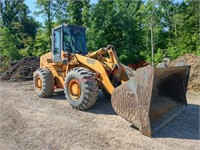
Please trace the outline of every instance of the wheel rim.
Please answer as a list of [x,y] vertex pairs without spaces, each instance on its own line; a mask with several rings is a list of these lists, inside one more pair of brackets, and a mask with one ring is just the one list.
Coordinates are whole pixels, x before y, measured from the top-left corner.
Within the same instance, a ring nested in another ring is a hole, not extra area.
[[76,100],[80,97],[81,93],[81,90],[79,82],[77,79],[71,79],[68,84],[68,88],[70,96],[75,100]]
[[37,89],[40,90],[42,89],[42,81],[40,77],[38,76],[36,76],[35,84]]

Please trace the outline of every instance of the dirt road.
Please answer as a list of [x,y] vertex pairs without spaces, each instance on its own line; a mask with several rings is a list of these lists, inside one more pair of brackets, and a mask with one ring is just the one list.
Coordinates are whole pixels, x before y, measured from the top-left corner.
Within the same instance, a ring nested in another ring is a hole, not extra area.
[[44,99],[37,97],[34,93],[32,82],[22,82],[18,83],[10,82],[0,82],[0,149],[3,150],[42,150],[40,149],[49,150],[57,150],[61,149],[78,150],[109,149],[107,150],[126,149],[147,149],[170,150],[179,149],[192,150],[200,148],[199,133],[199,125],[200,95],[188,94],[188,100],[189,104],[187,110],[176,119],[161,130],[155,137],[151,138],[144,136],[138,131],[131,127],[129,123],[115,114],[111,106],[110,101],[104,98],[101,94],[95,106],[91,109],[84,112],[73,110],[69,105],[65,99],[63,92],[57,92],[52,98]]

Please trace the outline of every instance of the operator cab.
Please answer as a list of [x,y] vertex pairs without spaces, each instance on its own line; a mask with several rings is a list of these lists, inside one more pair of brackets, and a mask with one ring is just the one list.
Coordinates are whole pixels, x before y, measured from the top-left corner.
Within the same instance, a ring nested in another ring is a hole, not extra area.
[[61,54],[62,50],[63,52],[68,54],[71,53],[81,54],[83,55],[87,54],[86,39],[85,30],[86,30],[85,28],[73,25],[72,25],[63,24],[59,26],[52,29],[52,58],[53,62],[62,62]]

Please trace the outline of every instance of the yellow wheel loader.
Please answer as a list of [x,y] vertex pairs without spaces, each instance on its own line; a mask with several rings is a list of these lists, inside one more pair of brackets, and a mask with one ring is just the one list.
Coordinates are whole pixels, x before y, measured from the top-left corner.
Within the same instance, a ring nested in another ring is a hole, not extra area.
[[111,44],[94,52],[89,53],[87,52],[86,41],[85,28],[77,26],[63,24],[51,30],[52,32],[52,51],[40,57],[40,68],[34,72],[34,86],[36,94],[40,97],[48,97],[52,95],[55,88],[63,88],[64,90],[66,99],[73,108],[79,110],[85,110],[91,108],[97,100],[99,89],[101,89],[106,96],[111,98],[112,107],[117,114],[135,126],[139,131],[148,136],[151,136],[162,128],[162,127],[173,119],[187,107],[186,94],[188,79],[190,70],[190,66],[169,67],[155,69],[151,66],[147,66],[134,70],[122,64],[118,58],[115,49]]

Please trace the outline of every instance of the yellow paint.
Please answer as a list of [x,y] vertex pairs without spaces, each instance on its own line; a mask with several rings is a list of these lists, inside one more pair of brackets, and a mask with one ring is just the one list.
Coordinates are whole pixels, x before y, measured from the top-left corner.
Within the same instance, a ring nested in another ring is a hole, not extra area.
[[68,89],[69,93],[74,100],[76,100],[80,97],[81,93],[80,85],[78,81],[75,79],[73,79],[69,81],[68,85]]
[[[51,70],[55,80],[55,84],[56,88],[63,88],[68,85],[64,85],[65,83],[65,78],[68,72],[72,69],[76,67],[83,67],[87,68],[93,72],[94,73],[100,73],[100,77],[96,79],[99,81],[99,85],[102,85],[111,95],[114,90],[114,87],[112,83],[112,81],[110,81],[109,76],[115,76],[115,77],[118,81],[122,81],[122,83],[128,80],[128,78],[123,67],[119,61],[115,51],[111,49],[110,49],[106,51],[104,49],[100,49],[97,51],[89,54],[85,56],[83,56],[79,54],[70,54],[70,56],[68,56],[62,52],[61,57],[62,55],[62,60],[63,60],[67,57],[69,60],[67,64],[57,63],[52,62],[52,53],[50,52],[40,57],[40,67],[42,68],[46,68],[50,70]],[[76,91],[79,89],[77,85],[72,85],[72,89],[71,90],[72,94],[76,95],[76,94],[80,92]],[[106,58],[105,55],[107,53],[109,54],[109,58]],[[99,86],[99,88],[102,88],[102,86]]]

